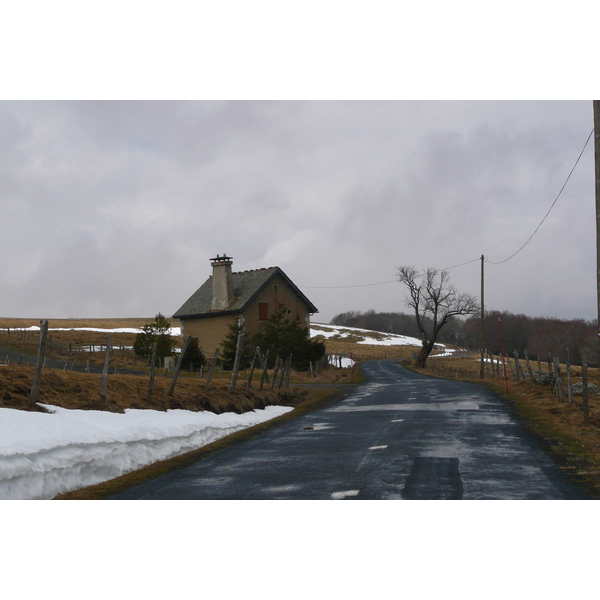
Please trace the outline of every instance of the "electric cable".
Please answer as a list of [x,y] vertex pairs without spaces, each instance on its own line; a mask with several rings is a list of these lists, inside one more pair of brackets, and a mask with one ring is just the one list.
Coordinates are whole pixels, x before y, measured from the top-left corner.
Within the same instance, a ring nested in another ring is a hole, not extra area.
[[535,230],[521,247],[513,254],[504,260],[500,261],[490,261],[486,259],[484,260],[491,264],[501,264],[510,260],[520,252],[531,240],[540,228],[547,218],[561,195],[581,158],[594,132],[594,129],[592,129],[573,167],[569,173],[563,185],[554,201],[545,215]]
[[[484,257],[484,261],[490,264],[502,264],[509,261],[523,250],[539,230],[547,218],[559,199],[582,156],[595,130],[592,129],[573,167],[569,173],[564,183],[555,199],[545,215],[534,231],[525,242],[517,251],[507,258],[501,261],[491,261]],[[299,286],[300,288],[309,289],[342,289],[366,287],[388,284],[399,282],[396,280],[366,284],[339,286]],[[481,260],[479,256],[478,258],[442,269],[444,271],[452,269],[472,263]]]

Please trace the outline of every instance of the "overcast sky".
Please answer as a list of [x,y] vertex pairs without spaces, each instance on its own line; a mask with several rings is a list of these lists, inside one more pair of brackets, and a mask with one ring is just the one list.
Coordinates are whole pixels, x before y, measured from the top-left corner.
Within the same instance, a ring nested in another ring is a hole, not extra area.
[[[592,129],[592,101],[5,101],[0,102],[0,282],[0,316],[37,318],[154,316],[159,311],[169,317],[211,274],[209,259],[219,253],[234,256],[234,271],[279,265],[320,310],[314,320],[328,322],[335,314],[350,310],[407,311],[400,283],[326,290],[330,286],[354,286],[395,280],[397,265],[444,268],[485,256],[492,262],[502,261],[518,250],[539,224],[562,187]],[[558,202],[537,234],[519,254],[503,265],[486,264],[486,307],[528,314],[593,319],[596,315],[594,172],[592,139]],[[451,269],[452,280],[460,290],[480,295],[480,262]]]

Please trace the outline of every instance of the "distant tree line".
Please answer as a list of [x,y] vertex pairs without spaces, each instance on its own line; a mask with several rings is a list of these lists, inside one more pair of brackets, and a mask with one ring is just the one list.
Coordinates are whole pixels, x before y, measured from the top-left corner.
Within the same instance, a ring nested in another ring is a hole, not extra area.
[[[505,351],[511,357],[516,350],[522,358],[526,350],[530,356],[546,359],[548,354],[566,362],[568,348],[571,362],[580,365],[580,351],[584,350],[589,366],[598,366],[598,336],[597,321],[587,321],[583,319],[560,319],[553,317],[532,317],[522,314],[515,314],[505,311],[486,311],[484,322],[484,334],[486,348],[495,354],[499,354],[501,349],[499,319],[501,320]],[[481,317],[477,316],[466,319],[462,327],[466,346],[478,347],[481,334]]]
[[[544,360],[550,354],[565,361],[568,347],[572,364],[579,364],[579,352],[584,349],[589,366],[598,366],[598,336],[597,321],[587,321],[583,319],[573,319],[567,320],[550,317],[532,317],[521,314],[515,314],[505,311],[486,311],[484,322],[485,345],[488,351],[498,355],[501,350],[498,314],[501,319],[505,351],[510,357],[516,350],[522,358],[526,349],[531,358],[539,356]],[[408,336],[420,339],[420,335],[413,315],[396,312],[379,312],[369,310],[364,312],[360,311],[350,311],[338,314],[330,321],[331,325],[354,327]],[[452,318],[441,332],[437,341],[442,343],[457,345],[473,351],[479,350],[481,333],[481,318],[477,315],[466,318]]]
[[[351,311],[338,314],[329,323],[333,325],[353,327],[413,337],[420,339],[420,333],[416,323],[414,315],[397,312],[377,312],[373,310],[363,311]],[[460,319],[451,319],[446,326],[440,333],[437,342],[460,345],[463,341],[462,328],[462,323]]]

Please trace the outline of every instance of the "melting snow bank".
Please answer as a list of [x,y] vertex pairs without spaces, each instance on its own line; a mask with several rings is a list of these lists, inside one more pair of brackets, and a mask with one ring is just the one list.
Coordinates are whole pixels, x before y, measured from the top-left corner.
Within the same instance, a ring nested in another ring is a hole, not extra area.
[[272,406],[242,414],[201,412],[174,410],[163,411],[128,409],[122,414],[100,411],[69,410],[54,406],[44,405],[52,413],[48,414],[0,408],[0,499],[51,499],[58,494],[103,482],[157,461],[168,459],[198,448],[240,430],[273,419],[294,409],[290,407]]

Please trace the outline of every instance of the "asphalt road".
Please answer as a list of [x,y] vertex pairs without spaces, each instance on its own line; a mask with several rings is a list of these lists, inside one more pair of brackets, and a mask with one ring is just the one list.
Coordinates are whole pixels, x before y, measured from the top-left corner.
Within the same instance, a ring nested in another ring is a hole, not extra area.
[[409,372],[394,360],[361,363],[368,380],[334,405],[278,425],[259,435],[219,451],[189,467],[123,492],[111,499],[492,499],[589,499],[588,495],[578,486],[570,482],[538,445],[534,437],[521,427],[498,397],[474,383],[447,381]]

